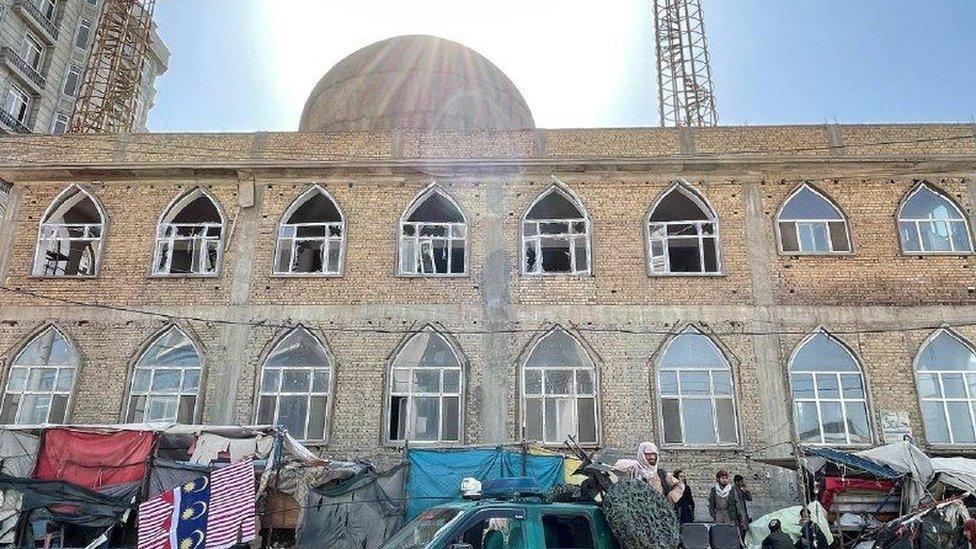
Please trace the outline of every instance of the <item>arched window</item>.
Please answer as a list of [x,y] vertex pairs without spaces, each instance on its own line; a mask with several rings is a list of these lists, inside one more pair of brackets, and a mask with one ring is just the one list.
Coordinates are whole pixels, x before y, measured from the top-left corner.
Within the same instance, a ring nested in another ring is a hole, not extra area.
[[155,338],[138,359],[133,372],[126,417],[126,421],[132,423],[166,422],[195,423],[202,364],[198,351],[189,337],[179,327],[171,326]]
[[303,274],[328,275],[340,275],[344,250],[344,218],[336,203],[324,189],[316,185],[305,192],[294,201],[283,216],[278,228],[278,233],[274,273],[280,275]]
[[974,430],[974,407],[976,403],[976,353],[971,346],[949,331],[940,328],[922,345],[915,362],[918,388],[927,442],[935,444],[976,444]]
[[648,266],[650,274],[702,274],[719,272],[719,254],[717,220],[711,209],[695,192],[681,184],[674,184],[649,210],[647,225],[648,247]]
[[58,196],[45,213],[39,228],[38,240],[33,269],[33,276],[62,277],[92,277],[96,275],[102,241],[104,234],[105,218],[99,205],[88,192],[77,186],[73,185]]
[[157,229],[155,256],[153,267],[153,275],[213,275],[218,272],[222,253],[221,238],[224,220],[223,216],[214,200],[200,188],[196,188],[173,202],[161,217]]
[[568,190],[558,185],[553,185],[536,199],[526,213],[522,221],[523,273],[531,275],[560,274],[580,275],[590,273],[590,223],[587,215],[578,201]]
[[402,216],[400,224],[399,274],[417,276],[458,275],[466,273],[466,242],[467,228],[465,216],[459,205],[454,200],[438,187],[431,185],[420,194]]
[[54,326],[47,328],[25,345],[11,363],[0,413],[0,424],[36,425],[46,423],[65,423],[67,408],[80,360],[73,346]]
[[658,363],[658,387],[662,411],[661,417],[665,443],[697,445],[738,444],[738,436],[731,366],[714,342],[695,328],[689,327],[670,341]]
[[833,337],[822,330],[810,336],[798,346],[790,360],[789,371],[794,407],[794,419],[800,443],[853,445],[870,443],[872,438],[863,373],[857,360],[850,350]]
[[971,253],[973,249],[967,220],[958,207],[945,196],[928,185],[923,183],[916,187],[903,202],[899,211],[898,220],[900,238],[903,252],[908,253]]
[[453,346],[441,335],[429,326],[411,337],[398,352],[391,366],[388,433],[390,442],[459,442],[461,435],[461,399],[463,392],[463,368],[458,355]]
[[846,218],[836,205],[808,184],[803,184],[786,199],[781,207],[777,216],[777,225],[782,251],[788,253],[813,254],[846,253],[851,251],[849,231]]
[[333,362],[323,343],[304,327],[298,327],[289,332],[274,348],[265,362],[261,377],[257,419],[257,423],[283,426],[295,438],[301,440],[320,441],[325,439],[330,407],[329,402],[331,395]]
[[522,382],[525,439],[560,445],[572,434],[582,444],[596,444],[598,440],[598,421],[596,397],[596,371],[594,363],[579,341],[561,328],[555,328],[538,340],[523,365]]

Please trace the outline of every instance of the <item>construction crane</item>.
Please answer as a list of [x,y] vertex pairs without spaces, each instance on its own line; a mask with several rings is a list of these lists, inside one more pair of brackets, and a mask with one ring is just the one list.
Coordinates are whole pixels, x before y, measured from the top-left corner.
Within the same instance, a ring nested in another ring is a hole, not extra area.
[[657,69],[660,121],[663,127],[685,126],[689,127],[717,125],[717,116],[707,43],[700,0],[654,0],[654,18],[656,38]]
[[155,0],[106,0],[96,30],[93,48],[89,58],[69,130],[74,133],[117,133],[132,132],[135,120],[136,102],[151,40]]

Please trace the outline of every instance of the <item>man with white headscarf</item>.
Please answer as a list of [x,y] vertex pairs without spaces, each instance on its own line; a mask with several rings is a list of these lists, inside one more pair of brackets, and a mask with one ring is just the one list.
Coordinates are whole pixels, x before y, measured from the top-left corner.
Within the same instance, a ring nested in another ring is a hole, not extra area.
[[659,453],[657,446],[652,442],[641,442],[638,447],[636,465],[633,470],[634,477],[644,481],[661,494],[665,495],[672,504],[680,499],[685,489],[684,482],[676,478],[658,465]]

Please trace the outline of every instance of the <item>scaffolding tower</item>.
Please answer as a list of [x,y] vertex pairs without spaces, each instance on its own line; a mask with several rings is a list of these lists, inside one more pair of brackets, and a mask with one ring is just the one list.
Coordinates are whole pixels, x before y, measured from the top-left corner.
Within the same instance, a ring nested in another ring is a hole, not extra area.
[[654,0],[659,107],[661,126],[715,126],[718,121],[704,24],[700,0]]
[[136,102],[151,41],[155,0],[106,0],[96,30],[93,48],[88,62],[69,130],[74,133],[124,133],[133,131],[135,119]]

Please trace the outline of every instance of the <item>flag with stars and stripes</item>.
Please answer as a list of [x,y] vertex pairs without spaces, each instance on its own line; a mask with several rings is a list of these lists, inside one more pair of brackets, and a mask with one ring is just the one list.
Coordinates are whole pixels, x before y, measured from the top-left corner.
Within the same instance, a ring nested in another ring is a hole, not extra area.
[[209,477],[200,477],[143,503],[139,507],[137,544],[139,549],[216,549],[230,547],[238,543],[250,541],[256,537],[254,469],[251,461],[243,461],[215,471]]

